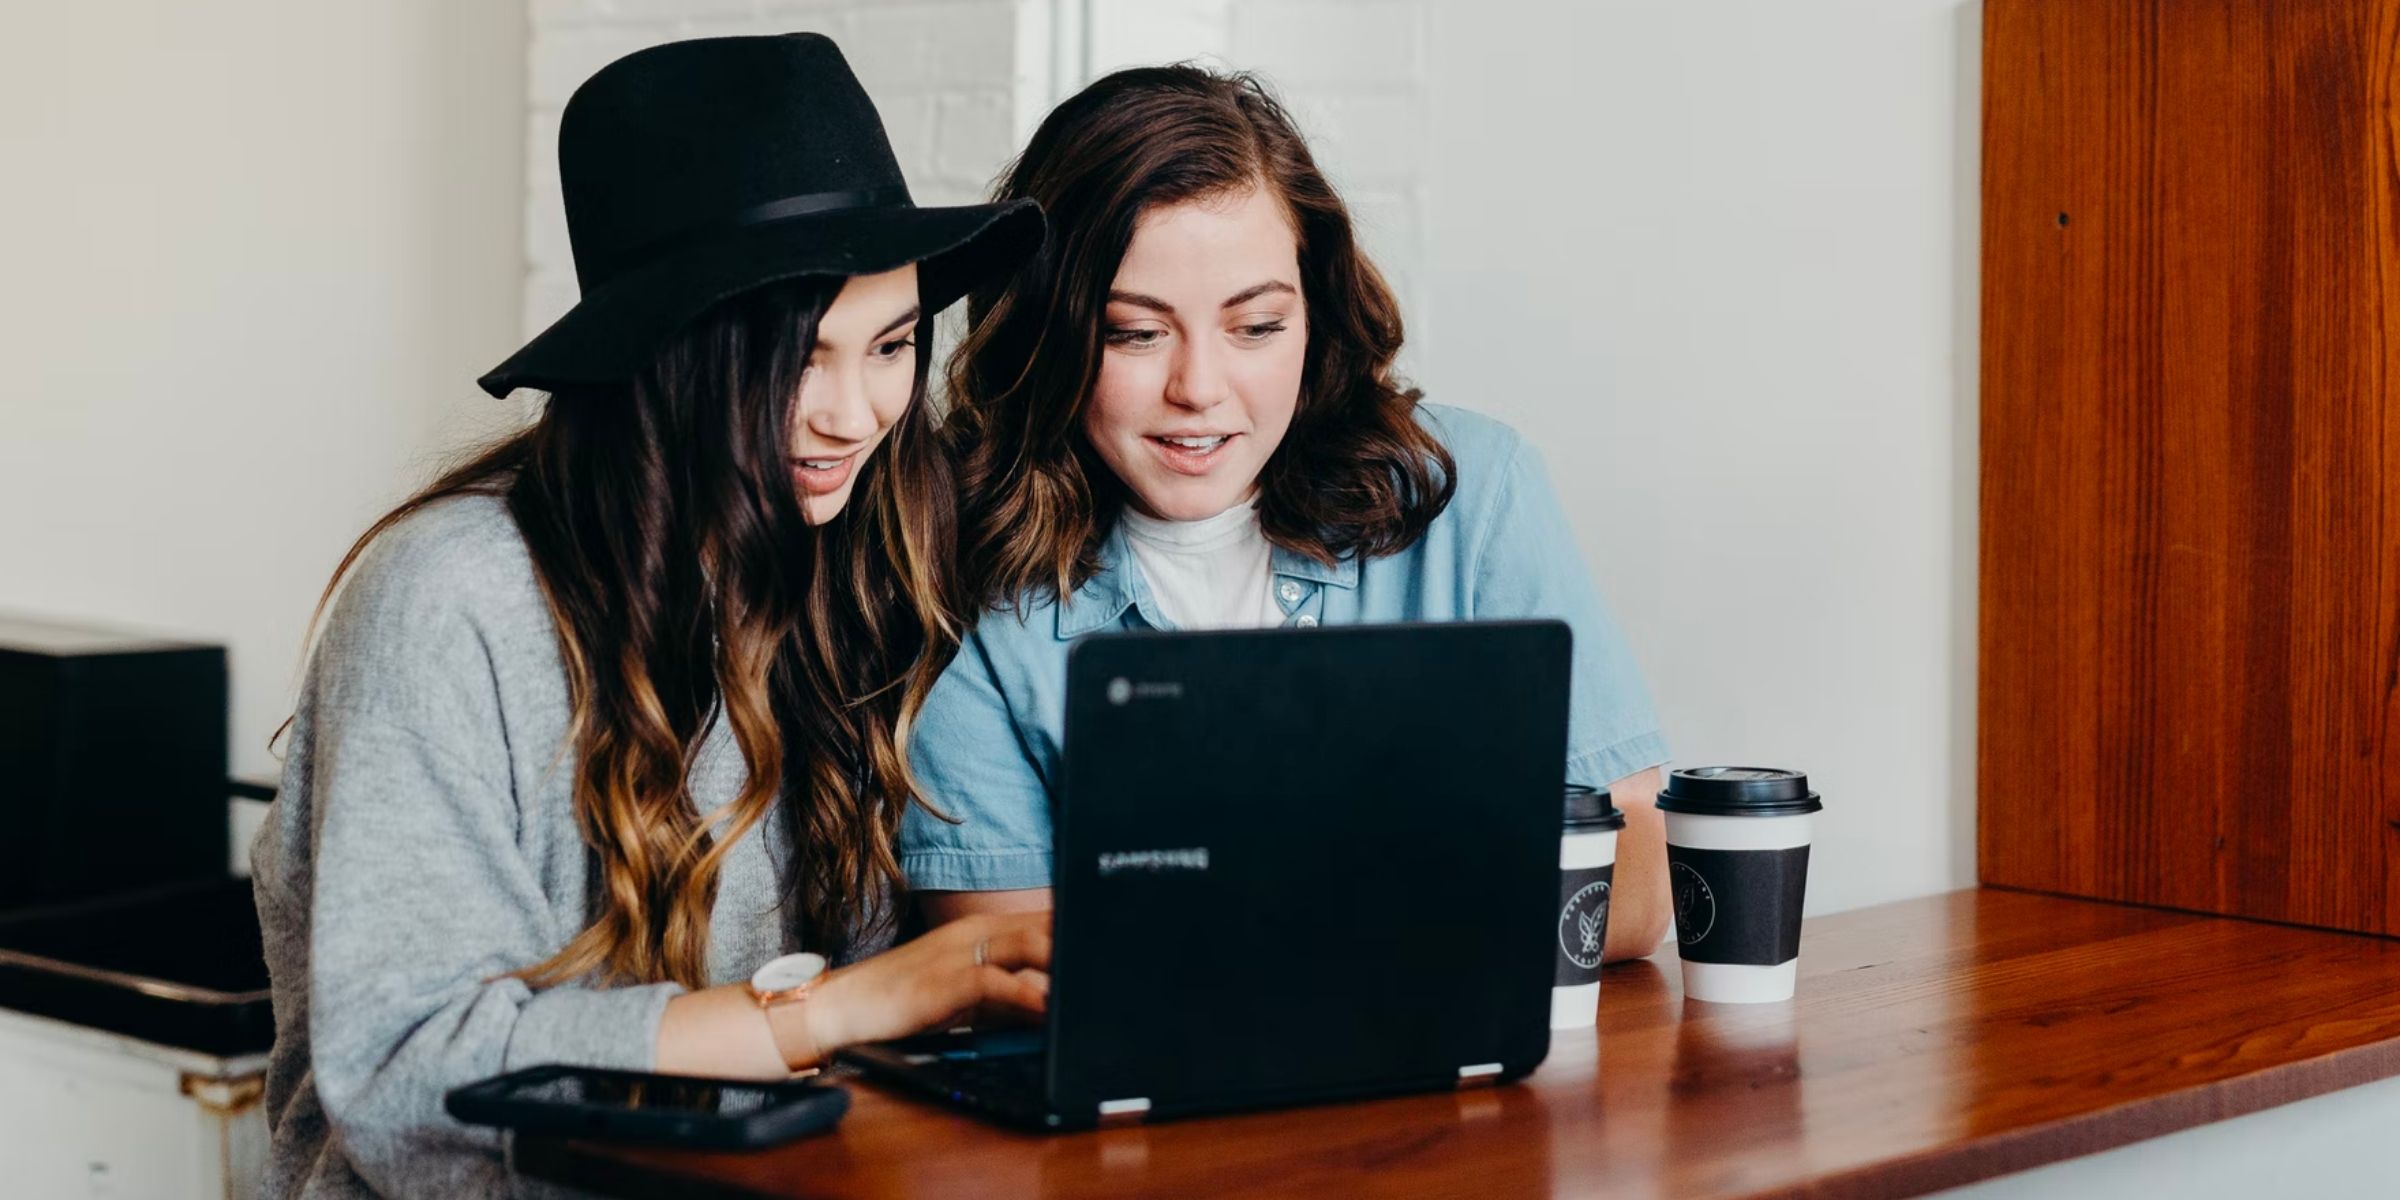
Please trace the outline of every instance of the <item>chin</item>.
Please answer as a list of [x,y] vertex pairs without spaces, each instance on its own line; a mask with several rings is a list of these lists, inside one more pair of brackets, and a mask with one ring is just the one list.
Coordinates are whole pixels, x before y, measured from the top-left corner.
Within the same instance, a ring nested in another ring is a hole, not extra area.
[[846,509],[850,498],[849,490],[822,497],[803,495],[802,500],[802,510],[805,522],[812,527],[824,525],[835,519]]
[[1241,503],[1244,494],[1239,490],[1211,486],[1206,488],[1177,487],[1153,488],[1141,492],[1139,498],[1148,510],[1164,520],[1183,522],[1204,520],[1219,515]]

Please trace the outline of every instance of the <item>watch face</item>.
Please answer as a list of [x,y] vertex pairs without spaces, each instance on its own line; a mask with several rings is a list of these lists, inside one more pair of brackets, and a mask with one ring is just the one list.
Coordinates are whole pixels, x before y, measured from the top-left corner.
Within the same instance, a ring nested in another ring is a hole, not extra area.
[[762,992],[774,992],[797,987],[812,980],[824,972],[829,962],[823,955],[813,953],[797,953],[775,959],[762,966],[752,977],[752,986]]

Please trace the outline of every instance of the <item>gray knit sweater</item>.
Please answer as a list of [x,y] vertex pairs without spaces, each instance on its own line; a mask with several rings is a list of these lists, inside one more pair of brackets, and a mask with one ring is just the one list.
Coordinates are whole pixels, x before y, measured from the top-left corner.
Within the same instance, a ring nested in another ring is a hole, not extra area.
[[[266,1197],[479,1196],[516,1192],[494,1132],[453,1122],[441,1109],[445,1090],[495,1073],[550,1061],[648,1070],[671,984],[613,988],[566,985],[537,993],[503,974],[547,959],[589,922],[590,869],[571,806],[567,692],[554,629],[518,528],[495,497],[441,501],[386,532],[362,558],[329,615],[299,699],[279,800],[252,853],[278,1030],[266,1086],[272,1141]],[[735,845],[725,861],[712,921],[709,972],[713,982],[737,981],[791,945],[779,904],[784,827],[773,819]],[[721,722],[702,749],[690,785],[703,812],[734,797],[747,775]]]

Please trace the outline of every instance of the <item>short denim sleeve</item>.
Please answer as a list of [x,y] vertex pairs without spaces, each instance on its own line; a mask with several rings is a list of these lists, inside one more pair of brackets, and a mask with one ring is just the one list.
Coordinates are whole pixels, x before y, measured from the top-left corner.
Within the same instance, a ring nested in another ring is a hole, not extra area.
[[1049,887],[1052,881],[1052,827],[1047,788],[999,688],[983,641],[971,634],[929,695],[916,720],[910,746],[911,768],[929,804],[958,823],[941,820],[912,805],[903,818],[898,848],[901,867],[913,889],[932,891],[985,891]]
[[1557,618],[1570,624],[1574,637],[1567,768],[1567,781],[1601,787],[1667,761],[1667,751],[1646,685],[1626,639],[1598,591],[1537,451],[1521,439],[1512,438],[1513,446],[1489,524],[1475,552],[1473,619]]

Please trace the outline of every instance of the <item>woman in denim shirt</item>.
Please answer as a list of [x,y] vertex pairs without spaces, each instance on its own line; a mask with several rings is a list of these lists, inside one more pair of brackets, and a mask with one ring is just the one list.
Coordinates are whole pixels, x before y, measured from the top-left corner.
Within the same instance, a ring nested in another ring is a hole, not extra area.
[[[1595,589],[1537,452],[1504,424],[1462,410],[1423,404],[1391,376],[1403,326],[1391,292],[1355,244],[1350,219],[1282,108],[1255,80],[1175,67],[1127,70],[1100,80],[1050,114],[995,196],[1037,199],[1053,221],[1050,247],[1011,279],[972,297],[973,330],[953,361],[951,431],[961,456],[966,577],[989,609],[928,697],[911,739],[912,767],[928,800],[958,823],[910,811],[901,830],[900,863],[933,920],[1049,904],[1052,800],[1061,763],[1066,655],[1073,639],[1099,631],[1464,619],[1561,618],[1575,633],[1567,780],[1610,787],[1626,813],[1607,956],[1645,955],[1663,937],[1668,917],[1662,825],[1652,805],[1666,751],[1634,658]],[[1230,770],[1200,761],[1163,769]]]

